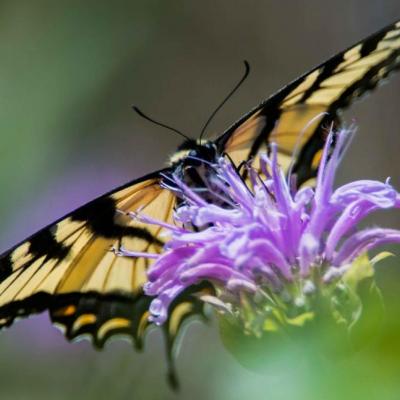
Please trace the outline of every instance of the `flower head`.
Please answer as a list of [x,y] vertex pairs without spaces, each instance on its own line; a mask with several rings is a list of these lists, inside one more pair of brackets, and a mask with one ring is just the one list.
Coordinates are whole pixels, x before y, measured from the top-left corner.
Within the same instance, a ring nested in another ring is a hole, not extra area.
[[[161,255],[148,255],[156,259],[148,272],[148,282],[144,288],[147,295],[154,296],[150,309],[152,321],[160,325],[166,320],[170,303],[186,288],[203,280],[211,282],[216,289],[216,297],[207,299],[224,313],[230,314],[242,322],[245,330],[258,335],[266,330],[273,330],[283,323],[301,324],[313,316],[315,299],[327,298],[337,319],[350,325],[355,319],[357,302],[351,302],[350,310],[344,311],[343,292],[348,301],[350,291],[354,289],[349,282],[350,271],[363,270],[359,277],[368,275],[371,265],[366,253],[380,244],[400,241],[400,230],[375,228],[357,229],[360,221],[375,210],[400,207],[400,196],[388,181],[358,180],[333,189],[335,173],[350,135],[347,130],[329,134],[322,156],[315,187],[294,188],[292,176],[286,177],[278,162],[277,145],[271,144],[271,155],[263,154],[260,158],[260,174],[254,167],[248,166],[248,181],[244,180],[229,160],[221,157],[206,179],[205,186],[208,190],[192,188],[175,176],[171,178],[183,201],[175,213],[176,225],[166,226],[171,236]],[[125,251],[126,255],[136,255]]]

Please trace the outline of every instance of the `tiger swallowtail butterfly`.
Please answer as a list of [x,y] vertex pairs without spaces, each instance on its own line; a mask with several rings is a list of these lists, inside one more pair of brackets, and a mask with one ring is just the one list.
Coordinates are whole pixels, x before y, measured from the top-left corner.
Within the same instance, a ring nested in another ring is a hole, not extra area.
[[[186,140],[166,168],[132,181],[94,200],[61,218],[8,250],[0,258],[0,327],[10,326],[15,319],[48,310],[51,320],[64,328],[66,338],[70,340],[86,334],[90,336],[94,345],[100,349],[110,337],[116,334],[125,334],[131,337],[136,348],[142,348],[144,335],[151,324],[148,320],[150,299],[142,291],[149,263],[148,259],[119,257],[110,249],[121,246],[136,252],[159,252],[163,246],[160,227],[132,220],[126,213],[138,210],[150,217],[172,223],[173,213],[177,200],[173,193],[160,185],[168,174],[178,173],[195,185],[196,170],[199,166],[198,158],[212,161],[225,153],[235,163],[256,159],[260,151],[265,151],[272,140],[278,144],[281,163],[289,162],[295,156],[293,168],[299,184],[315,177],[327,127],[333,122],[340,124],[339,112],[365,93],[373,89],[393,71],[400,67],[400,21],[389,26],[342,52],[290,83],[246,114],[213,141]],[[208,284],[204,283],[185,292],[171,305],[168,320],[162,327],[166,340],[170,363],[175,340],[184,322],[193,315],[204,316],[203,304],[199,298],[199,293],[211,290]]]

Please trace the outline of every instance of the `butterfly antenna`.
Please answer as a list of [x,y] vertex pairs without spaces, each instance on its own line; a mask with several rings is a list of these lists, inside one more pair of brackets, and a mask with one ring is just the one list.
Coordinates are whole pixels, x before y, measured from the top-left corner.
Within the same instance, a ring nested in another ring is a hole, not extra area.
[[214,117],[217,113],[230,98],[233,95],[246,79],[248,76],[250,71],[250,67],[249,63],[245,60],[244,59],[245,70],[244,74],[240,80],[231,91],[219,105],[210,116],[204,125],[201,131],[199,140],[201,141],[204,134],[207,128]]
[[178,134],[187,140],[192,140],[191,138],[186,135],[182,132],[172,127],[157,121],[144,114],[138,107],[134,106],[132,106],[133,110],[139,115],[143,118],[159,126],[163,127],[172,131]]

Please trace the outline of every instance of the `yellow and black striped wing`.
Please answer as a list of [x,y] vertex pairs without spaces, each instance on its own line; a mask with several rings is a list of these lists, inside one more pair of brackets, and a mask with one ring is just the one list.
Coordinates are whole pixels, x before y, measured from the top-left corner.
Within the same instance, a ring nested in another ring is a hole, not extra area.
[[256,157],[260,150],[265,150],[269,142],[275,142],[279,147],[282,163],[291,162],[292,155],[297,156],[294,168],[300,184],[315,175],[319,162],[320,151],[323,145],[326,133],[332,122],[338,122],[339,111],[347,107],[351,102],[377,86],[381,82],[393,71],[400,67],[400,22],[396,22],[335,56],[294,81],[255,108],[228,129],[217,141],[219,150],[228,154],[236,163]]
[[[142,287],[146,280],[146,271],[150,260],[143,258],[118,257],[111,249],[121,247],[140,252],[157,252],[162,248],[161,229],[157,226],[144,224],[133,220],[124,213],[140,210],[144,214],[163,221],[172,222],[172,215],[175,203],[175,196],[160,186],[160,173],[157,172],[101,197],[87,204],[50,226],[45,228],[1,256],[0,261],[0,327],[10,325],[14,319],[49,309],[51,319],[64,327],[66,337],[71,340],[83,334],[90,335],[94,344],[100,348],[111,335],[124,333],[132,337],[137,348],[141,347],[144,334],[148,326],[148,309],[151,298],[143,294]],[[170,350],[182,322],[193,313],[201,314],[202,308],[196,296],[191,296],[193,290],[182,294],[171,309],[169,320],[163,328],[167,338],[167,342]]]

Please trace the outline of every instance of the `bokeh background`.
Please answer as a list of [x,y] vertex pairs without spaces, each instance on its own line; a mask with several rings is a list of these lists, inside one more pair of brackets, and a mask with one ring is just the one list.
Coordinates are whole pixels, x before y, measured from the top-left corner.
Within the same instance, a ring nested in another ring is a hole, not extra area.
[[[219,102],[230,90],[243,72],[242,59],[248,59],[252,66],[250,78],[215,118],[208,132],[218,134],[245,112],[288,82],[333,54],[400,17],[399,0],[274,1],[266,0],[231,1],[227,0],[180,1],[150,0],[123,1],[1,0],[0,5],[0,251],[5,249],[56,218],[111,188],[162,166],[166,158],[180,142],[179,137],[140,118],[129,107],[134,103],[154,117],[196,137],[205,121]],[[88,343],[67,344],[45,315],[22,321],[0,335],[0,399],[232,399],[253,398],[287,399],[340,398],[397,399],[400,392],[400,352],[399,303],[400,273],[398,260],[391,259],[378,268],[377,277],[386,301],[386,317],[380,337],[371,349],[346,363],[326,369],[315,366],[304,368],[288,349],[283,349],[274,370],[260,375],[245,369],[222,347],[215,322],[207,326],[197,323],[190,325],[182,342],[177,364],[182,386],[179,394],[170,393],[164,378],[165,360],[160,336],[155,332],[148,336],[146,353],[136,354],[126,342],[113,342],[101,353],[94,351]],[[354,105],[345,115],[347,122],[357,122],[359,131],[341,169],[340,181],[363,177],[383,179],[391,175],[393,184],[400,188],[399,156],[400,144],[400,73],[367,99]],[[400,228],[400,213],[391,213],[373,221]]]

